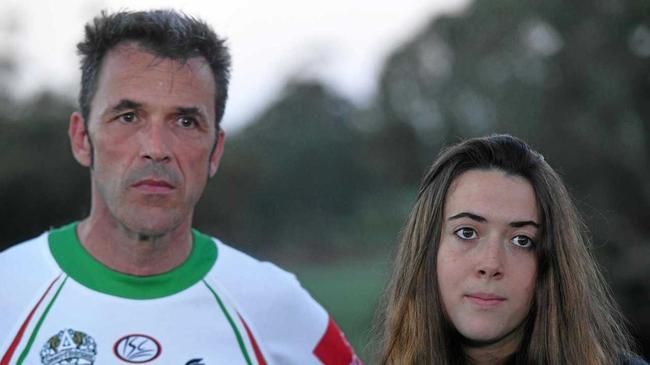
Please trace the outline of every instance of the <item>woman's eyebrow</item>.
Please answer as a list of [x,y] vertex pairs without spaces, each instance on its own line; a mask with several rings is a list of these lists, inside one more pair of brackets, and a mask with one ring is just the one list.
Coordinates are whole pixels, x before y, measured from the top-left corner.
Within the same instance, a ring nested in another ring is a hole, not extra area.
[[514,228],[519,228],[530,225],[536,228],[539,228],[539,224],[533,221],[514,221],[516,222],[511,222],[509,225]]
[[[469,218],[476,221],[483,223],[487,222],[487,219],[479,215],[473,213],[467,212],[462,212],[448,218],[449,221],[458,219],[463,218]],[[530,220],[525,221],[516,221],[509,223],[509,227],[510,226],[514,228],[520,228],[526,226],[532,226],[539,229],[539,225],[537,222]]]
[[463,218],[469,218],[476,221],[484,223],[487,222],[487,219],[479,215],[473,213],[467,212],[462,212],[460,213],[455,215],[448,218],[448,220],[453,220]]

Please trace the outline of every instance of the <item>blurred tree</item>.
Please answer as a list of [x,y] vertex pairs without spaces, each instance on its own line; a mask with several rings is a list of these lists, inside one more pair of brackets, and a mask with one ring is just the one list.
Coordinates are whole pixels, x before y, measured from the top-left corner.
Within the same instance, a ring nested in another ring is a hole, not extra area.
[[[15,45],[19,26],[15,12],[10,10],[7,10],[0,13],[0,86],[9,86],[14,80],[16,68],[15,52],[16,52]],[[10,87],[0,87],[0,113],[6,116],[10,116],[14,114],[10,107],[11,103]]]
[[30,99],[24,106],[12,102],[11,106],[16,109],[21,109],[22,120],[9,120],[0,115],[0,145],[2,149],[0,156],[0,200],[0,231],[4,233],[0,239],[0,250],[12,244],[37,235],[53,226],[61,225],[73,219],[80,219],[89,203],[89,183],[86,171],[72,159],[67,137],[67,118],[73,108],[70,102],[52,94],[42,94]]
[[207,196],[200,203],[197,223],[207,226],[212,225],[226,238],[233,238],[236,242],[266,246],[274,250],[289,245],[295,254],[302,253],[321,257],[336,255],[342,240],[355,226],[348,218],[357,210],[370,181],[361,159],[364,143],[363,136],[352,125],[350,120],[356,111],[353,106],[319,84],[312,82],[298,82],[287,85],[283,95],[251,124],[237,135],[228,139],[221,172],[216,176],[216,183],[209,185]]

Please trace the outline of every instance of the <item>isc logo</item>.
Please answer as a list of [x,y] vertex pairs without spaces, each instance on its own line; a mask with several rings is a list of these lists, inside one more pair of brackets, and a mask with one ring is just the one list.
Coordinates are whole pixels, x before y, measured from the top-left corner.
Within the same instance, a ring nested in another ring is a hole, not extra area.
[[158,341],[149,336],[141,334],[132,334],[120,338],[115,344],[113,348],[114,354],[120,359],[126,362],[139,364],[152,361],[159,357],[162,349]]

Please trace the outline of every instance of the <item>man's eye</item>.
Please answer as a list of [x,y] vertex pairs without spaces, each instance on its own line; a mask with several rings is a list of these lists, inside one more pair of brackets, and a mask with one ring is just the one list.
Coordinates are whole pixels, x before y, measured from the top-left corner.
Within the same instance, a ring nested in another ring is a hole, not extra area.
[[524,235],[519,235],[512,238],[511,242],[517,246],[524,248],[531,248],[535,245],[532,239]]
[[461,239],[466,240],[473,239],[477,238],[477,234],[475,230],[471,228],[464,227],[454,231],[455,235]]
[[119,120],[125,123],[134,123],[132,122],[136,121],[136,116],[134,112],[128,112],[130,113],[126,113],[119,116]]
[[183,116],[184,117],[179,117],[178,120],[179,125],[185,128],[189,128],[193,127],[197,125],[197,121],[195,118],[191,117]]

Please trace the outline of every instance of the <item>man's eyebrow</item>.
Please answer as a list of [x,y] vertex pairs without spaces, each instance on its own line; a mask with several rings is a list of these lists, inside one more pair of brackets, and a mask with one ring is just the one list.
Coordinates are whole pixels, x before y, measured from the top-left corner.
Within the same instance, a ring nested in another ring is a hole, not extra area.
[[121,111],[131,109],[137,109],[142,107],[142,104],[128,99],[123,99],[113,106],[109,108],[105,114],[120,112]]
[[469,218],[476,221],[484,223],[487,222],[487,219],[479,215],[467,212],[463,212],[458,214],[457,214],[448,218],[448,220],[454,220],[462,218]]
[[177,107],[176,109],[178,113],[178,114],[195,115],[204,115],[198,107]]

